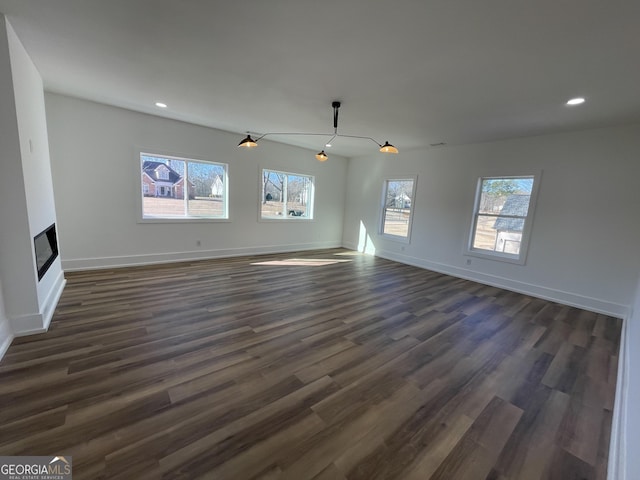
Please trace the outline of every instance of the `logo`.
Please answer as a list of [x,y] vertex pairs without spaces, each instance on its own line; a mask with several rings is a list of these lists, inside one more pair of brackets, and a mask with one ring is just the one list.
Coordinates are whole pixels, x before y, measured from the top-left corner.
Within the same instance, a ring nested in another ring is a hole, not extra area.
[[56,456],[52,457],[42,456],[0,456],[0,480],[72,480],[72,456]]

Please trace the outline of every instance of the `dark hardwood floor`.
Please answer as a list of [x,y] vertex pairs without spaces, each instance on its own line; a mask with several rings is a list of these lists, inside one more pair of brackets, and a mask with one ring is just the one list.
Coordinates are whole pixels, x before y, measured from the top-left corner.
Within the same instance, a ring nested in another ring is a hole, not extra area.
[[605,479],[621,326],[621,320],[341,249],[71,273],[48,333],[16,339],[0,364],[0,455],[72,455],[75,479],[261,479],[324,480]]

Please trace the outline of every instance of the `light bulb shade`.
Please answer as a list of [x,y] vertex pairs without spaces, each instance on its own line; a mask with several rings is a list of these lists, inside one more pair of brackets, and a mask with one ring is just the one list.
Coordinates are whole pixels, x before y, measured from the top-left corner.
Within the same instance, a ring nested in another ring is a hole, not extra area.
[[249,148],[257,147],[257,143],[251,138],[249,134],[248,133],[247,137],[242,140],[238,145],[238,147],[242,147]]
[[381,146],[380,151],[380,152],[385,153],[392,153],[396,154],[398,153],[398,149],[387,141],[384,145]]
[[323,149],[322,151],[316,154],[315,156],[318,161],[323,162],[327,160],[328,158],[328,157],[324,151]]

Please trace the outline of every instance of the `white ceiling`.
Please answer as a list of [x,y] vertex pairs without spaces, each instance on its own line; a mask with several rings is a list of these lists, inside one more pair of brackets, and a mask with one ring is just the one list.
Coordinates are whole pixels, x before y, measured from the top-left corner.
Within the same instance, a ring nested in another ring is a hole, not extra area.
[[[438,143],[461,144],[640,121],[640,0],[247,0],[0,0],[0,11],[6,15],[42,75],[47,90],[239,133],[238,142],[244,132],[332,132],[332,100],[341,100],[339,133],[372,137],[379,142],[390,141],[402,151]],[[349,156],[366,154],[377,147],[368,141],[340,138],[330,152]],[[317,137],[270,138],[315,149],[323,147],[324,140]],[[574,108],[563,104],[573,96],[584,96],[588,102]],[[170,108],[161,111],[153,104],[163,100]]]

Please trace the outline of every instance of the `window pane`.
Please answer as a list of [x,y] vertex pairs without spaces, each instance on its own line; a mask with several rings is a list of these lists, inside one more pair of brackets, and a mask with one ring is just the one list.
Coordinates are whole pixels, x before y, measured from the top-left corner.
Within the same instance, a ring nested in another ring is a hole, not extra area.
[[522,233],[525,221],[524,219],[505,219],[500,217],[479,215],[476,225],[473,248],[513,254],[517,255],[520,251],[520,246],[522,239]]
[[263,173],[263,187],[264,195],[261,209],[263,218],[282,218],[285,205],[283,194],[285,187],[286,175],[279,173],[265,170]]
[[313,177],[297,174],[286,173],[267,170],[263,170],[262,179],[262,190],[261,217],[268,219],[311,219],[313,215]]
[[226,199],[226,165],[186,160],[169,157],[164,157],[146,154],[141,154],[143,209],[143,218],[161,218],[165,219],[184,218],[227,218]]
[[148,187],[143,187],[143,216],[150,218],[173,218],[185,216],[185,209],[182,185],[184,175],[185,161],[142,155],[142,183]]
[[482,180],[473,235],[472,248],[510,254],[516,256],[520,254],[523,233],[530,203],[534,177],[506,178],[486,178]]
[[[502,214],[523,216],[527,216],[528,206],[533,184],[533,179],[529,178],[492,178],[483,180],[479,209],[479,213],[494,214]],[[509,208],[510,213],[506,212],[501,212],[508,199],[510,201]]]
[[413,188],[413,180],[388,180],[386,184],[385,203],[383,215],[383,234],[405,237],[409,236],[409,225],[411,212]]
[[188,167],[189,190],[188,207],[188,213],[191,216],[202,217],[222,217],[226,216],[225,199],[225,170],[223,166],[203,163],[189,162]]
[[383,233],[391,235],[406,237],[408,236],[409,224],[409,211],[406,209],[398,209],[392,208],[390,209],[385,209],[384,226]]
[[310,182],[308,177],[293,175],[288,175],[287,186],[287,214],[290,216],[299,217],[303,217],[307,215],[308,200],[310,189]]

